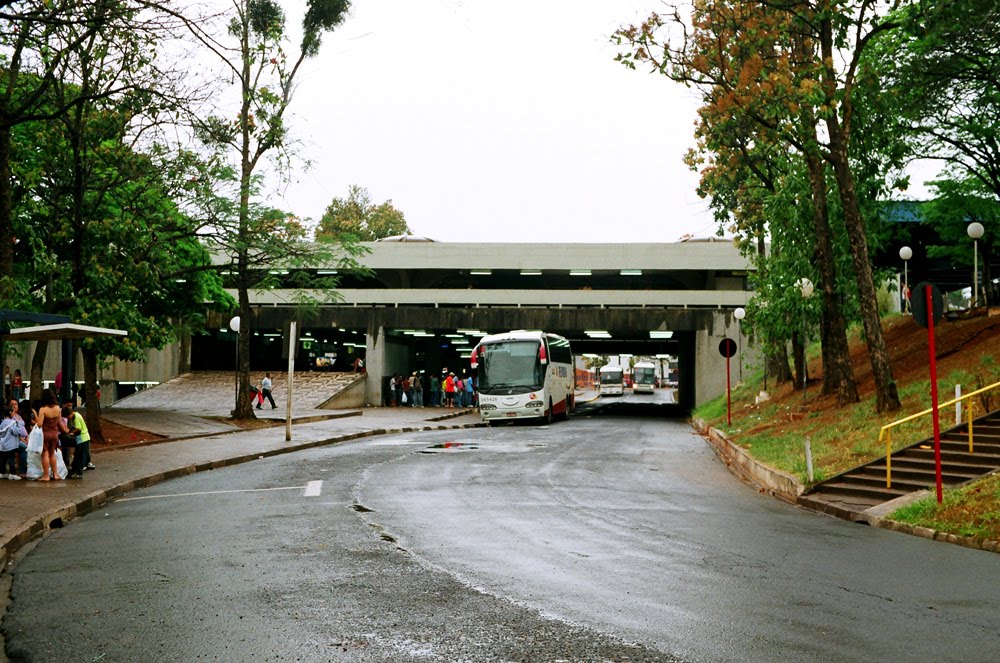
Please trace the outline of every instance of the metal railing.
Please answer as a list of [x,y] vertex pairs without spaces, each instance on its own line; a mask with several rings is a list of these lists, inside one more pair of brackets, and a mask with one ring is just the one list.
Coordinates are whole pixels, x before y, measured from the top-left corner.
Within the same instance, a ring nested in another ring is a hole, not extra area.
[[[891,465],[892,429],[919,418],[933,413],[933,407],[885,425],[880,430],[878,440],[886,439],[886,487],[891,489]],[[968,425],[968,445],[970,454],[974,453],[973,413],[974,403],[971,399],[975,396],[996,388],[1000,387],[1000,381],[993,384],[937,405],[939,410],[967,400],[966,416]]]

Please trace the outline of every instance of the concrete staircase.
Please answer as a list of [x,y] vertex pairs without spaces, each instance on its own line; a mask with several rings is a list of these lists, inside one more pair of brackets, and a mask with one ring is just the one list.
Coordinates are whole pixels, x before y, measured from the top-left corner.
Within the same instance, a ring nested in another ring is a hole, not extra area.
[[[850,520],[864,520],[862,515],[864,511],[898,498],[927,489],[934,490],[936,483],[934,445],[932,437],[894,452],[891,457],[891,488],[886,488],[886,461],[884,457],[848,471],[815,485],[811,490],[798,498],[798,503],[802,506]],[[1000,468],[1000,410],[983,416],[973,421],[974,453],[968,453],[968,425],[964,424],[941,432],[942,481],[946,487],[955,486],[986,475]]]
[[[120,412],[131,409],[172,410],[200,416],[223,416],[231,410],[235,399],[234,372],[202,371],[184,374],[154,387],[143,390],[121,399],[105,409],[109,412]],[[364,380],[365,376],[352,373],[318,372],[303,371],[295,374],[294,391],[294,408],[296,416],[315,409],[328,409],[339,394]],[[272,373],[274,397],[278,407],[272,414],[283,416],[286,399],[286,374]],[[253,372],[250,377],[255,381],[263,377],[263,372]],[[272,412],[267,406],[266,413]]]

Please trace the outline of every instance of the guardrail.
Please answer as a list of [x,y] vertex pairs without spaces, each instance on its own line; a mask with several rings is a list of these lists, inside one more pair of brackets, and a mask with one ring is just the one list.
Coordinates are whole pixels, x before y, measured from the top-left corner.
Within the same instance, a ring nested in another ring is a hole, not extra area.
[[[934,408],[930,408],[883,426],[880,430],[878,441],[882,441],[884,436],[886,443],[886,487],[891,489],[891,461],[892,429],[901,425],[932,413]],[[968,443],[970,455],[974,453],[973,412],[974,402],[970,399],[989,390],[1000,387],[1000,381],[993,384],[945,402],[938,405],[938,410],[967,400]]]

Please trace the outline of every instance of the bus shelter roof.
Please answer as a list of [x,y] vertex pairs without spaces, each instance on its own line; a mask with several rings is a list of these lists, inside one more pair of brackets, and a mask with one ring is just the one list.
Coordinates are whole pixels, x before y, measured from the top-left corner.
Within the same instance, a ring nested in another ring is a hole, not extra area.
[[16,328],[0,331],[0,339],[13,342],[24,341],[43,341],[62,340],[103,337],[122,337],[127,336],[127,331],[108,328],[88,326],[70,323],[53,324]]

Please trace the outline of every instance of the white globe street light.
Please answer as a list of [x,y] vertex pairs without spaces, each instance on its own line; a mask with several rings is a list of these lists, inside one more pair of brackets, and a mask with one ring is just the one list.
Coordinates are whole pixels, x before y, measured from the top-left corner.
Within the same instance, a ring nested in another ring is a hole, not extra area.
[[798,280],[795,285],[800,291],[804,299],[810,298],[814,291],[814,284],[807,278],[803,277]]
[[807,333],[805,300],[808,300],[812,295],[814,291],[814,284],[807,278],[803,277],[796,282],[796,286],[799,290],[803,298],[803,325],[802,348],[802,371],[803,393],[803,405],[806,401],[807,377],[806,342]]
[[237,333],[239,333],[241,320],[240,316],[235,316],[229,321],[229,326],[231,330]]
[[734,310],[734,317],[738,323],[738,332],[737,336],[739,356],[739,376],[740,374],[739,382],[742,383],[742,361],[741,338],[742,337],[741,322],[746,316],[745,308],[739,307]]
[[910,293],[908,285],[908,262],[912,257],[913,253],[910,247],[904,245],[899,251],[899,257],[904,261],[904,289],[903,293],[904,311],[908,313],[910,309]]
[[973,281],[973,288],[970,308],[975,306],[978,301],[978,239],[982,237],[984,233],[984,226],[978,222],[968,224],[967,231],[968,236],[974,240],[974,258]]

